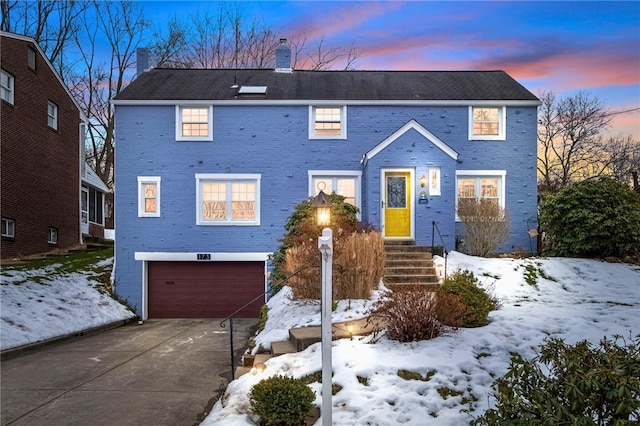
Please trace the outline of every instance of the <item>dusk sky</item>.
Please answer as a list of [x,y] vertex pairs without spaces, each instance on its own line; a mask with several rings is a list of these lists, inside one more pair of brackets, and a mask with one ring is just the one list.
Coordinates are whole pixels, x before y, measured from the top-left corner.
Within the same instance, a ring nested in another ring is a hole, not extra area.
[[[536,95],[543,91],[552,91],[562,98],[583,91],[599,97],[615,115],[613,134],[631,134],[640,139],[640,1],[556,2],[444,1],[244,1],[241,6],[248,16],[262,19],[284,38],[304,31],[312,38],[324,36],[326,45],[349,47],[352,43],[358,49],[358,59],[354,67],[359,70],[442,70],[501,69],[506,71]],[[141,1],[146,16],[158,24],[176,14],[185,16],[210,7],[217,11],[218,5],[210,1]]]

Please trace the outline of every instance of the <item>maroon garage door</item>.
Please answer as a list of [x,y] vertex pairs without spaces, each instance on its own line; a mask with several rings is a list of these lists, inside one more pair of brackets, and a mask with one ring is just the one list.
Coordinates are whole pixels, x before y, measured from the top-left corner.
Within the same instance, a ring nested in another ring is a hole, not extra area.
[[[244,305],[264,292],[264,262],[148,262],[148,306],[149,318],[225,318]],[[238,317],[256,318],[265,299],[261,298],[239,313]]]

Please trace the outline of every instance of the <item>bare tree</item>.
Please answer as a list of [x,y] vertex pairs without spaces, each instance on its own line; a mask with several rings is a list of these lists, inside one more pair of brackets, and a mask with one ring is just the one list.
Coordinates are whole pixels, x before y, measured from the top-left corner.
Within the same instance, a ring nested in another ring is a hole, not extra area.
[[25,35],[33,38],[43,50],[45,54],[63,80],[66,80],[69,68],[63,57],[68,48],[68,44],[78,33],[80,29],[79,24],[80,18],[89,7],[89,3],[82,1],[56,0],[26,1],[18,0],[1,0],[0,7],[3,16],[0,28],[4,31]]
[[[100,178],[113,190],[114,186],[114,150],[115,144],[114,131],[115,127],[114,118],[109,102],[124,88],[128,80],[127,76],[134,67],[136,50],[149,26],[138,4],[130,1],[107,2],[95,1],[91,3],[95,14],[85,16],[82,22],[84,38],[78,36],[75,40],[77,47],[80,51],[81,71],[75,74],[71,86],[73,93],[89,118],[87,137],[87,158]],[[113,191],[106,195],[105,227],[113,227]],[[110,56],[99,56],[95,50],[98,37],[104,37],[109,42]]]
[[553,92],[547,92],[540,95],[542,102],[539,112],[539,121],[538,138],[539,146],[538,169],[542,191],[553,191],[564,187],[573,181],[603,174],[606,170],[606,166],[601,161],[606,155],[603,148],[601,134],[609,127],[612,120],[608,112],[598,98],[585,93],[558,100]]
[[324,36],[310,46],[306,46],[310,39],[306,33],[300,33],[292,40],[293,48],[292,57],[293,55],[292,67],[299,69],[322,70],[330,69],[337,65],[343,59],[345,64],[342,69],[347,70],[354,69],[355,62],[357,59],[357,50],[353,44],[349,48],[337,47],[326,47]]
[[633,173],[640,173],[640,141],[634,139],[632,135],[623,136],[619,135],[614,137],[610,137],[603,142],[603,149],[606,154],[603,164],[607,174],[609,174],[617,180],[621,182],[638,186],[633,181]]

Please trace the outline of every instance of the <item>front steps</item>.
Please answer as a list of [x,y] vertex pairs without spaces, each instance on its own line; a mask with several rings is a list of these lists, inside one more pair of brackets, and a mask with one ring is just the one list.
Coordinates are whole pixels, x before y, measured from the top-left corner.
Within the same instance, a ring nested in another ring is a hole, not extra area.
[[418,246],[412,241],[406,242],[385,242],[384,248],[385,252],[385,262],[383,282],[385,286],[393,290],[406,285],[422,285],[426,287],[430,290],[435,290],[439,285],[439,280],[434,265],[430,247]]

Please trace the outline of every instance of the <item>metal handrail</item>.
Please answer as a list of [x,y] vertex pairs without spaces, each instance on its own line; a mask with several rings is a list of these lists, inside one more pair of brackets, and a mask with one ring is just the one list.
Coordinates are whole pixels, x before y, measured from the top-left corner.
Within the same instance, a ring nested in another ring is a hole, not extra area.
[[[229,321],[230,326],[229,330],[230,340],[231,366],[231,372],[232,380],[235,380],[235,372],[234,368],[235,364],[234,350],[233,337],[233,320],[236,315],[260,298],[264,296],[272,290],[270,289],[264,292],[253,299],[247,303],[227,317],[220,322],[220,328],[226,328],[225,322]],[[320,268],[320,265],[308,265],[302,267],[287,277],[276,284],[275,287],[279,286],[287,282],[287,281],[303,271],[310,268]]]
[[444,275],[446,278],[447,272],[447,256],[448,254],[444,240],[442,236],[435,220],[433,221],[432,222],[432,242],[431,249],[432,253],[434,252],[435,242],[435,236],[436,230],[442,244],[443,252],[443,256],[445,260],[444,267]]

